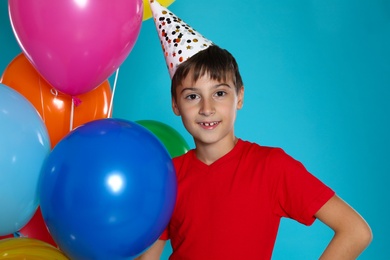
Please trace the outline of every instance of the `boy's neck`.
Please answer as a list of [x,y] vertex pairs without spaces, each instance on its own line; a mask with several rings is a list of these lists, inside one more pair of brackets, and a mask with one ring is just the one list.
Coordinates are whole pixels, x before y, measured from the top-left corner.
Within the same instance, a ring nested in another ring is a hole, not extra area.
[[195,152],[198,159],[207,165],[210,165],[231,151],[234,147],[238,141],[238,139],[234,135],[233,138],[229,140],[225,140],[225,142],[209,144],[205,143],[197,142],[195,140],[196,147]]

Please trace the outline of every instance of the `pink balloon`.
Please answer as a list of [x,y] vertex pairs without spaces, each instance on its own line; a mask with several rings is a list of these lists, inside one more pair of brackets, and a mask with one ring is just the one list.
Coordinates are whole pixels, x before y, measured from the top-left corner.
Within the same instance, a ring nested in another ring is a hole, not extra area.
[[15,0],[11,0],[9,4],[9,11],[12,27],[19,44],[26,56],[43,77],[56,89],[66,94],[73,95],[83,94],[97,87],[113,73],[123,62],[131,51],[138,37],[142,23],[143,11],[143,0]]

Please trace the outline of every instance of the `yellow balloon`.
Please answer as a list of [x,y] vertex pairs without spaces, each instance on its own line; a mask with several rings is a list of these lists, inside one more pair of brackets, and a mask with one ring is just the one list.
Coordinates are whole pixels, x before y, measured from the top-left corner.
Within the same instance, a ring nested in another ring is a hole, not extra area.
[[37,260],[47,260],[51,259],[64,260],[69,260],[69,258],[57,248],[45,242],[35,239],[24,237],[18,237],[16,238],[9,238],[0,240],[0,259],[14,259]]
[[[143,16],[143,21],[144,21],[152,17],[152,13],[151,11],[149,1],[151,0],[143,0],[144,9]],[[175,0],[158,0],[158,1],[162,6],[167,7],[172,4]]]

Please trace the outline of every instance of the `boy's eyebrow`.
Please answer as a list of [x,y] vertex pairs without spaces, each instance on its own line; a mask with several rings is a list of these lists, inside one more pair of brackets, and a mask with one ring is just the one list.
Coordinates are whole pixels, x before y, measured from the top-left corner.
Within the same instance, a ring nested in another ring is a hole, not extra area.
[[229,88],[232,88],[229,84],[225,83],[222,83],[215,85],[214,88],[219,88],[217,87],[225,86]]
[[[199,90],[199,88],[191,87],[186,87],[188,88],[183,88],[181,92],[182,94],[185,91],[194,91]],[[225,83],[219,83],[221,84],[214,85],[213,88],[217,88],[222,86],[226,86],[230,88],[232,87],[229,84]]]
[[226,86],[230,88],[232,87],[227,83],[221,83],[216,85],[213,87],[217,88],[221,86]]
[[190,87],[186,87],[188,88],[183,88],[180,93],[182,93],[186,91],[194,91],[198,90],[198,88]]

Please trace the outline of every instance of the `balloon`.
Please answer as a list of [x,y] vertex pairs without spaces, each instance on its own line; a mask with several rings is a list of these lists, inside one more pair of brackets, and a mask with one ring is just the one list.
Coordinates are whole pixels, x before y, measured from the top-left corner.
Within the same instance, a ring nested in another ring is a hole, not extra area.
[[61,250],[72,259],[124,259],[133,257],[145,250],[160,236],[170,219],[175,204],[177,188],[175,172],[170,156],[159,140],[145,128],[135,123],[119,119],[100,119],[88,123],[75,129],[58,143],[49,156],[42,169],[40,201],[41,209],[44,220],[53,238]]
[[[152,12],[150,8],[149,1],[151,0],[143,0],[144,11],[143,14],[143,21],[144,21],[152,17]],[[158,0],[159,4],[165,7],[167,7],[172,4],[175,0]]]
[[104,0],[94,1],[80,0],[76,1],[64,0],[11,0],[9,4],[9,12],[12,28],[21,48],[33,65],[50,84],[59,91],[73,96],[85,93],[95,88],[110,76],[122,63],[131,51],[138,37],[142,23],[143,9],[143,0]]
[[38,206],[38,180],[40,176],[40,171],[44,161],[50,152],[50,143],[47,130],[42,120],[36,110],[27,99],[14,90],[0,83],[0,193],[0,235],[4,235],[11,234],[17,231],[27,223],[33,215]]
[[156,121],[152,120],[140,120],[135,122],[143,126],[149,130],[156,135],[158,139],[162,142],[172,158],[179,156],[186,153],[190,149],[184,138],[172,127],[161,122]]
[[50,260],[54,259],[59,260],[69,260],[61,251],[54,247],[42,241],[30,238],[18,237],[20,238],[12,238],[0,240],[0,259],[14,259],[37,260]]
[[[59,93],[49,84],[42,78],[23,53],[21,53],[9,64],[3,73],[0,82],[16,90],[30,101],[40,114],[43,119],[48,130],[52,146],[53,148],[70,130],[72,109],[72,98],[70,95]],[[74,106],[73,117],[73,128],[85,123],[96,119],[107,118],[111,96],[111,88],[107,79],[99,86],[93,90],[77,97],[82,102],[78,105]]]
[[13,234],[9,234],[11,235],[0,236],[0,240],[8,238],[12,238],[15,236]]
[[58,247],[57,246],[47,229],[46,225],[44,222],[41,211],[40,207],[39,206],[34,215],[30,220],[18,233],[21,237],[25,237],[34,238],[43,241],[56,247]]

